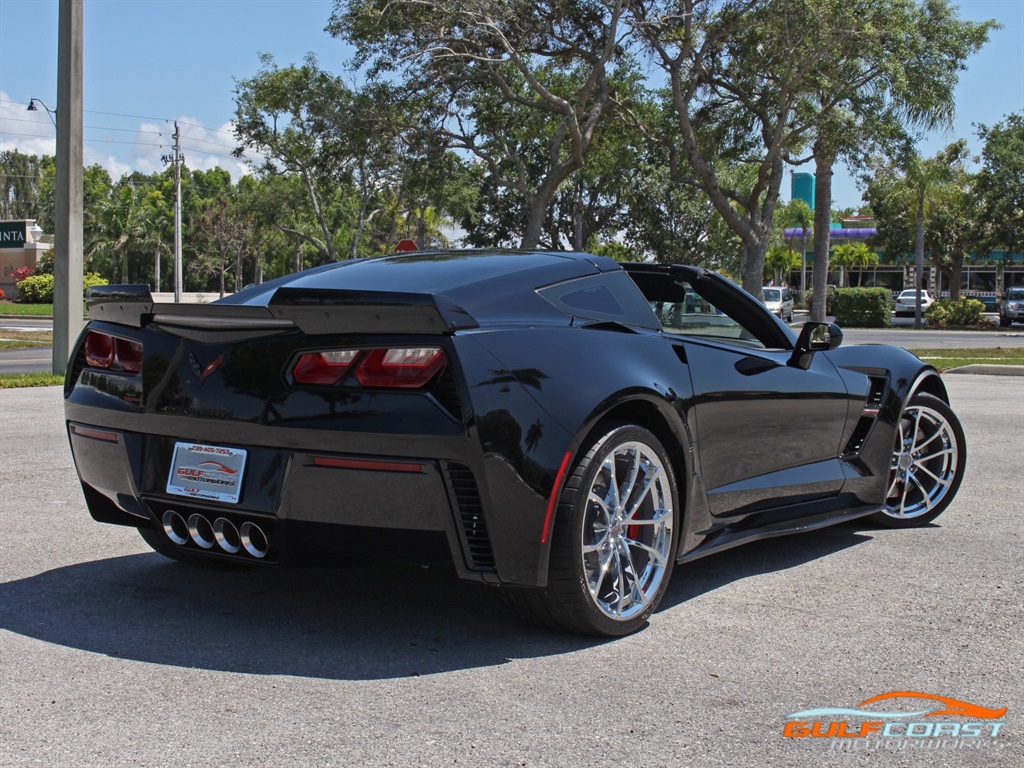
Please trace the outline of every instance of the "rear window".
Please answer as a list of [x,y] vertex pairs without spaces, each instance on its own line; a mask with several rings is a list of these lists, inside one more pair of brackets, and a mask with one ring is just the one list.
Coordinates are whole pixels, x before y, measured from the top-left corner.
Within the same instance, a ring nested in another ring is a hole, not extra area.
[[572,280],[537,290],[539,295],[565,313],[574,317],[590,320],[618,322],[627,325],[657,330],[661,327],[650,306],[632,280],[624,272],[616,271]]

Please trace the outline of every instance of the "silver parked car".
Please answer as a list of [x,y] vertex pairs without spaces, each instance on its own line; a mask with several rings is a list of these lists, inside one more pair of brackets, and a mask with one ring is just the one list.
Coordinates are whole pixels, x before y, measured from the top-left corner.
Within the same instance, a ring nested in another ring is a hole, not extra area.
[[1024,323],[1024,286],[1012,286],[1005,291],[999,305],[999,323],[1001,327],[1008,327],[1014,322],[1020,322]]
[[793,322],[794,302],[790,289],[782,287],[764,286],[762,290],[766,307],[774,314],[785,322]]

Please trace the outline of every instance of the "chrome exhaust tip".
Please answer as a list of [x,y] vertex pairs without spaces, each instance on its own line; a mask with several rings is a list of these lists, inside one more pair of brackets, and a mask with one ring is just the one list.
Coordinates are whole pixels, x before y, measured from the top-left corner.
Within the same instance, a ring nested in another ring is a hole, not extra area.
[[194,513],[188,519],[188,531],[191,539],[195,544],[204,549],[211,549],[216,543],[213,528],[207,518],[200,514]]
[[216,542],[224,552],[231,554],[237,554],[241,548],[241,539],[238,528],[228,519],[222,517],[215,520],[213,526],[213,531]]
[[161,520],[164,532],[171,541],[177,545],[185,545],[189,540],[189,528],[184,518],[177,512],[173,510],[166,510],[163,514]]
[[269,543],[267,537],[259,526],[251,522],[244,522],[240,529],[240,539],[242,547],[251,555],[256,558],[263,558],[268,554],[269,548]]

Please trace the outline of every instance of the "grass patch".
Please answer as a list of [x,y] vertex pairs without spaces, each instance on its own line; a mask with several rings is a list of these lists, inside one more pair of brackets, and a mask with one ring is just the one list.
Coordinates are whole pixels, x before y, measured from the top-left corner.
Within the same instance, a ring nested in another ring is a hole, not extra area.
[[15,373],[13,374],[0,374],[0,389],[30,387],[62,385],[64,381],[64,376],[59,374],[47,373]]
[[0,305],[0,315],[27,316],[53,316],[53,304],[25,304],[10,302],[2,302]]
[[1006,365],[1024,365],[1024,347],[996,347],[992,348],[951,349],[932,348],[910,349],[912,353],[941,370],[947,370],[973,364]]

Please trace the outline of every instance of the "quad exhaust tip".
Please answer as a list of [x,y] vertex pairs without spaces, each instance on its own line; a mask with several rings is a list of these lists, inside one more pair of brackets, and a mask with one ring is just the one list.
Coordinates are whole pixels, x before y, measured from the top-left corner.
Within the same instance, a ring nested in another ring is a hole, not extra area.
[[169,540],[180,547],[192,543],[204,550],[210,550],[216,547],[228,554],[237,554],[243,549],[251,556],[258,559],[266,557],[270,548],[269,539],[261,527],[254,522],[244,522],[239,528],[229,518],[217,517],[212,524],[206,516],[200,513],[192,513],[186,521],[183,515],[175,510],[165,510],[161,519],[163,529]]

